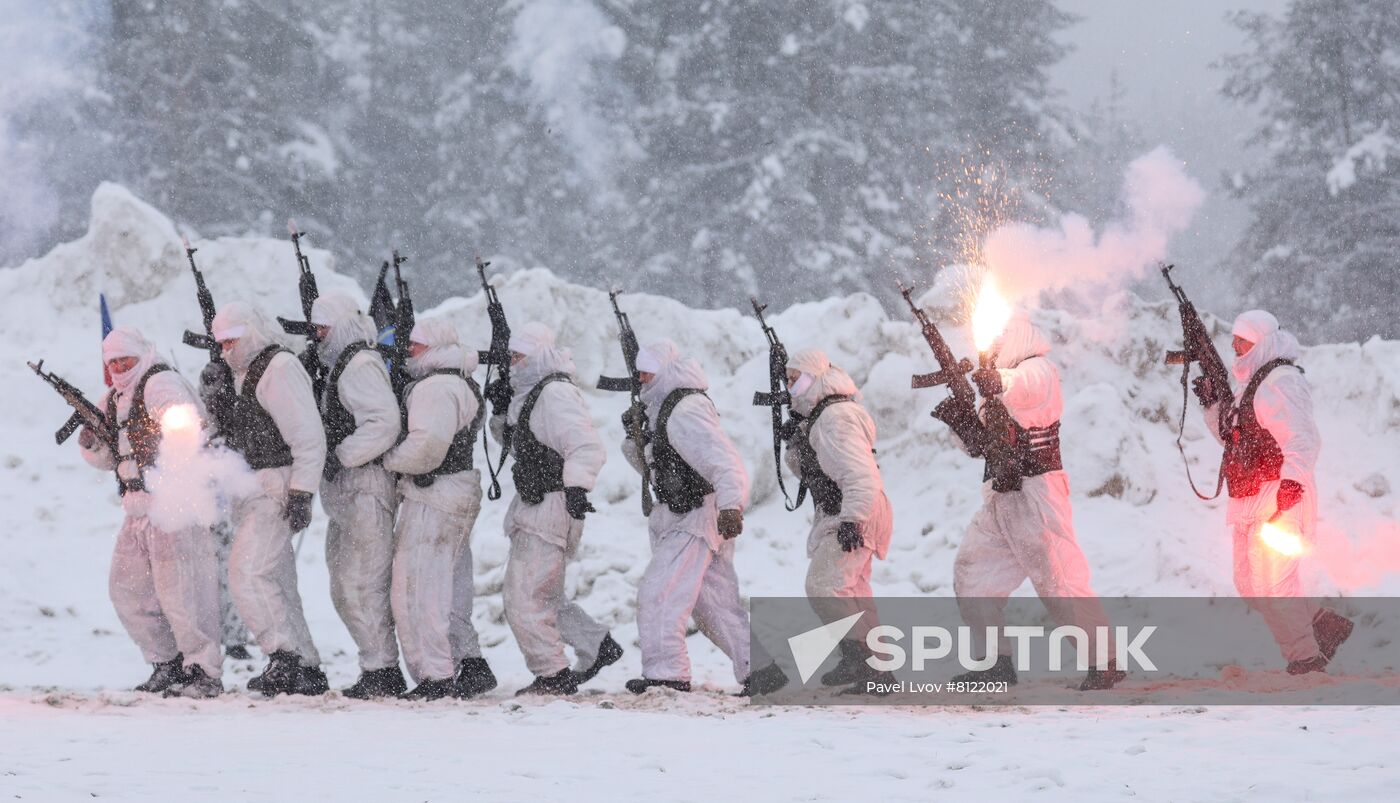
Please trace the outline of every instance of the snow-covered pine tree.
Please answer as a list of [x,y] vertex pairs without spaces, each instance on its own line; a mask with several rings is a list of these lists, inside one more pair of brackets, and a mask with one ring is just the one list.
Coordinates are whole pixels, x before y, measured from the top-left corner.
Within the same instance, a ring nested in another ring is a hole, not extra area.
[[287,3],[276,0],[195,0],[174,4],[113,0],[104,85],[115,111],[114,133],[127,175],[122,177],[142,196],[208,234],[277,233],[289,214],[317,233],[329,233],[334,222],[317,216],[331,201],[337,159],[317,116],[328,101],[326,58],[315,45],[313,22]]
[[1392,312],[1400,290],[1400,131],[1400,22],[1393,0],[1294,0],[1282,16],[1239,12],[1233,19],[1248,37],[1249,49],[1221,60],[1228,77],[1222,91],[1227,97],[1262,110],[1262,120],[1252,140],[1270,155],[1264,168],[1237,177],[1233,187],[1251,203],[1253,219],[1231,260],[1243,272],[1247,303],[1272,310],[1286,327],[1315,340],[1348,340],[1400,335],[1400,323]]

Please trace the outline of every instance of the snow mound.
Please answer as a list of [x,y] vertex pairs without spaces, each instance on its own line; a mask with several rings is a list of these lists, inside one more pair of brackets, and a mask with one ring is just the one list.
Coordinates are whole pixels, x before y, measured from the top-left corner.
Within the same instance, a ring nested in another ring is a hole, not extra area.
[[[68,415],[60,400],[25,370],[24,359],[47,358],[49,367],[95,395],[100,391],[98,291],[108,292],[116,321],[142,327],[188,377],[197,374],[205,355],[178,344],[181,331],[200,327],[193,283],[173,224],[118,185],[105,185],[94,195],[92,227],[84,237],[0,274],[0,378],[9,390],[0,401],[1,543],[14,579],[0,586],[0,631],[7,642],[30,646],[0,658],[0,673],[16,683],[120,683],[138,660],[105,599],[105,572],[120,514],[109,477],[82,465],[74,445],[55,449],[51,433]],[[1075,317],[1053,309],[1033,313],[1050,336],[1065,385],[1064,456],[1071,480],[1079,534],[1103,595],[1232,594],[1229,543],[1223,529],[1223,503],[1199,503],[1186,484],[1175,443],[1182,398],[1178,372],[1162,364],[1162,353],[1181,339],[1175,307],[1121,294],[1104,299],[1096,315]],[[872,296],[859,294],[794,305],[768,318],[790,350],[820,346],[855,378],[880,429],[879,457],[896,517],[890,560],[877,564],[874,585],[883,594],[951,594],[952,562],[961,534],[980,502],[980,467],[955,450],[944,427],[928,415],[943,391],[909,389],[910,374],[933,370],[932,356],[908,315],[888,316]],[[1400,593],[1400,548],[1393,523],[1400,466],[1400,342],[1309,347],[1304,356],[1325,445],[1319,472],[1323,536],[1308,580],[1316,592]],[[549,321],[573,353],[597,423],[610,450],[580,554],[567,583],[588,611],[610,623],[624,646],[635,642],[635,588],[649,555],[635,477],[619,453],[625,395],[593,390],[598,375],[622,372],[615,323],[604,292],[564,282],[543,268],[492,277],[512,324]],[[745,595],[800,595],[810,508],[788,515],[777,495],[767,411],[750,406],[753,391],[767,388],[767,348],[754,317],[736,309],[698,310],[664,297],[625,293],[620,299],[643,344],[668,336],[704,365],[726,427],[744,454],[754,482],[754,502],[736,559]],[[197,258],[218,303],[245,299],[274,314],[297,315],[296,270],[289,242],[263,239],[197,240]],[[476,614],[488,656],[506,678],[525,676],[500,607],[506,545],[501,529],[504,503],[487,503],[473,536],[479,595]],[[354,649],[330,605],[323,556],[324,519],[318,516],[299,555],[299,570],[308,618],[335,682],[354,677]],[[471,346],[483,347],[489,335],[484,298],[472,281],[469,294],[419,314],[448,316]],[[1184,441],[1198,483],[1212,486],[1218,454],[1191,398]],[[331,254],[314,248],[308,253],[322,291],[340,290],[364,301],[366,292],[335,271]],[[699,681],[727,682],[723,658],[700,637],[691,641]],[[958,354],[972,354],[965,332],[950,326],[947,336]],[[1368,571],[1325,574],[1320,569],[1363,558]],[[1212,317],[1207,322],[1224,353],[1229,331]],[[93,681],[94,665],[115,666],[114,674]],[[923,304],[941,303],[944,293],[925,293]]]

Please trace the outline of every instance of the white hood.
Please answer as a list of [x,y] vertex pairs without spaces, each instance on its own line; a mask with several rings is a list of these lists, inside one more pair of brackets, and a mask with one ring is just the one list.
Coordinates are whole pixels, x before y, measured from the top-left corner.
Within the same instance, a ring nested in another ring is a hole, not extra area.
[[709,389],[708,380],[702,368],[694,359],[682,356],[676,344],[668,338],[648,345],[639,352],[637,362],[640,371],[644,363],[655,375],[652,381],[642,385],[641,397],[647,408],[648,415],[654,423],[662,403],[670,393],[679,388],[693,388],[704,391]]
[[336,363],[346,348],[358,341],[373,345],[377,338],[377,331],[368,316],[361,312],[357,303],[346,294],[333,293],[319,297],[313,305],[311,322],[316,325],[329,327],[329,332],[321,345],[319,356],[323,364],[329,367]]
[[832,395],[847,395],[858,398],[859,392],[853,380],[844,370],[832,364],[826,354],[820,349],[811,348],[799,351],[788,360],[787,368],[799,371],[805,376],[811,377],[810,383],[798,382],[793,386],[808,385],[800,394],[795,394],[792,400],[792,410],[802,415],[808,415],[820,400]]
[[156,362],[156,353],[154,345],[149,342],[134,327],[120,326],[113,329],[102,341],[102,358],[104,362],[124,357],[135,357],[139,359],[130,370],[120,373],[114,371],[110,372],[115,393],[123,396],[129,393],[140,379]]
[[223,357],[235,373],[244,374],[258,353],[276,342],[267,318],[259,311],[245,302],[232,302],[219,309],[213,322],[214,337],[220,341],[232,339],[236,341],[232,347],[224,351]]
[[1301,346],[1292,334],[1281,329],[1276,317],[1264,310],[1252,310],[1240,314],[1234,322],[1232,334],[1252,342],[1254,346],[1244,355],[1235,359],[1232,369],[1235,380],[1242,385],[1248,382],[1251,376],[1264,365],[1276,359],[1297,360],[1301,355]]
[[512,383],[517,397],[526,394],[544,377],[554,373],[566,373],[572,378],[577,374],[569,350],[556,347],[554,331],[541,322],[531,322],[512,334],[508,350],[525,355],[525,359],[518,365],[512,366]]
[[1011,368],[1031,357],[1044,356],[1051,351],[1051,344],[1043,332],[1033,324],[1028,315],[1023,311],[1017,311],[1008,322],[1002,333],[993,343],[992,349],[996,356],[995,366],[999,368]]
[[408,374],[419,379],[435,370],[446,369],[458,369],[470,376],[478,366],[478,356],[476,350],[466,349],[461,345],[458,331],[446,318],[436,317],[417,321],[410,335],[410,342],[427,346],[428,350],[418,357],[410,357],[407,363]]

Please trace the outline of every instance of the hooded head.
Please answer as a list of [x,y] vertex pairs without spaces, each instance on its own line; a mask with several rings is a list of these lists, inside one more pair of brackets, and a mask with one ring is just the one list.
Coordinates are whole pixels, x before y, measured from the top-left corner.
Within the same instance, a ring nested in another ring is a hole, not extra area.
[[1281,329],[1276,317],[1264,310],[1251,310],[1238,315],[1232,327],[1232,335],[1254,344],[1247,351],[1235,359],[1232,372],[1236,380],[1243,384],[1260,368],[1269,362],[1279,358],[1295,360],[1301,355],[1301,348],[1294,335]]
[[528,392],[539,380],[552,373],[562,372],[573,376],[576,370],[568,350],[556,347],[554,333],[545,323],[531,322],[512,333],[508,348],[514,354],[521,355],[521,359],[512,363],[512,383],[519,394]]
[[319,357],[326,366],[333,366],[347,347],[356,342],[374,343],[377,337],[377,331],[369,317],[361,312],[358,304],[350,296],[340,293],[331,293],[320,297],[313,303],[311,321],[313,325],[327,328],[321,343]]
[[433,317],[417,321],[410,335],[410,343],[426,347],[421,353],[408,359],[406,366],[411,376],[418,380],[436,369],[459,369],[469,376],[478,366],[477,352],[461,347],[458,330],[445,317]]
[[[129,326],[121,326],[114,328],[102,341],[102,359],[108,366],[114,389],[119,394],[124,395],[130,392],[137,382],[156,362],[155,347],[134,328]],[[119,371],[118,367],[126,367],[125,371]]]
[[991,349],[996,355],[996,368],[1008,369],[1029,358],[1047,355],[1051,350],[1051,344],[1043,332],[1035,326],[1026,312],[1018,309],[1008,321],[1002,332],[993,342]]
[[806,416],[823,399],[832,395],[843,395],[858,396],[858,391],[854,382],[844,370],[832,364],[826,354],[819,349],[811,348],[799,351],[790,358],[787,364],[788,370],[799,372],[799,376],[790,385],[793,411]]
[[650,344],[638,351],[636,363],[639,372],[651,375],[651,380],[642,385],[641,396],[648,409],[648,414],[654,418],[665,399],[672,391],[681,388],[693,388],[703,391],[709,388],[708,380],[702,368],[694,359],[683,356],[675,343],[667,338]]
[[213,322],[213,335],[222,347],[224,359],[235,372],[240,374],[246,371],[257,354],[275,342],[267,319],[261,312],[245,302],[232,302],[219,309]]

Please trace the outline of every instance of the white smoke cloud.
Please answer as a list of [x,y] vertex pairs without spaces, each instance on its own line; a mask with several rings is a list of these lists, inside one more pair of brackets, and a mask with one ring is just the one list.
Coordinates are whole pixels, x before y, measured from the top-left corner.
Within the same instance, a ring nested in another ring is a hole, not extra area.
[[84,87],[77,68],[83,55],[85,17],[68,4],[49,0],[6,0],[0,19],[0,176],[4,177],[5,189],[0,195],[0,256],[28,253],[55,222],[59,213],[59,196],[45,176],[42,144],[24,137],[21,130],[23,120],[67,93],[81,92]]
[[1183,165],[1164,145],[1134,160],[1126,170],[1123,187],[1124,218],[1108,223],[1099,234],[1084,216],[1072,213],[1062,216],[1057,227],[1043,227],[1021,223],[1001,226],[989,235],[983,249],[984,260],[1004,291],[1020,299],[1033,298],[1041,292],[1091,285],[1102,291],[1121,289],[1143,276],[1145,270],[1166,257],[1170,238],[1186,228],[1207,195],[1200,184],[1186,173]]
[[150,497],[148,515],[152,523],[162,530],[173,531],[194,527],[211,527],[225,518],[225,505],[230,501],[249,496],[258,490],[258,482],[255,475],[240,456],[224,448],[206,445],[204,432],[193,406],[179,405],[167,410],[161,421],[162,439],[155,466],[146,473],[145,481]]

